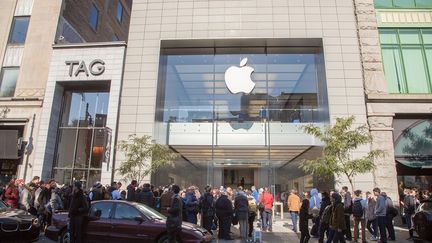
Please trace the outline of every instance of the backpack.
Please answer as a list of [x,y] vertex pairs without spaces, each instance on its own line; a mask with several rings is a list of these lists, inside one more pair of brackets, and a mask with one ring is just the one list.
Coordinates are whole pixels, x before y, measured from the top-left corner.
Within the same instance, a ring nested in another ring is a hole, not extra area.
[[248,208],[249,212],[256,212],[257,210],[257,205],[254,199],[252,200],[248,200]]
[[352,213],[354,217],[361,218],[363,215],[363,207],[361,203],[361,200],[355,200],[352,205]]
[[329,205],[324,209],[324,211],[321,218],[321,223],[324,225],[329,225],[331,216],[332,214],[332,207],[333,206]]

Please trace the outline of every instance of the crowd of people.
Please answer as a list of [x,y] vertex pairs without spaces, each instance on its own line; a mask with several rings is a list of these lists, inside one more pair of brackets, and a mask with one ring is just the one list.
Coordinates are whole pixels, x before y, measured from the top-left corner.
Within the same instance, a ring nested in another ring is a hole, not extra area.
[[[253,186],[249,190],[239,186],[235,190],[230,187],[216,187],[206,186],[203,191],[194,185],[183,189],[176,185],[170,185],[163,187],[156,187],[148,183],[139,185],[135,179],[123,191],[121,182],[114,182],[110,185],[103,186],[100,182],[95,183],[88,192],[84,192],[80,182],[76,182],[70,186],[59,187],[55,180],[42,181],[36,176],[26,185],[23,180],[16,179],[11,181],[0,193],[2,199],[13,208],[19,208],[38,216],[45,225],[49,225],[52,213],[59,210],[69,210],[71,238],[75,238],[74,242],[80,242],[81,232],[81,223],[88,210],[91,201],[106,200],[124,200],[142,203],[158,211],[167,216],[166,224],[170,242],[174,242],[181,230],[182,221],[200,225],[212,234],[217,231],[217,238],[231,240],[231,225],[239,225],[240,238],[247,241],[251,240],[255,221],[262,232],[272,232],[272,212],[275,199],[268,187],[257,189]],[[307,243],[311,237],[316,237],[320,243],[357,241],[367,242],[366,229],[371,234],[370,241],[379,241],[383,243],[396,240],[393,219],[400,214],[403,218],[409,230],[409,238],[413,238],[412,218],[421,201],[430,199],[430,192],[424,191],[420,194],[416,188],[405,188],[400,203],[400,210],[396,209],[391,198],[378,188],[365,192],[357,189],[352,195],[346,186],[339,191],[320,192],[315,188],[300,195],[295,188],[289,192],[277,195],[277,199],[284,203],[290,214],[292,222],[292,228],[294,232],[300,231],[300,243]],[[354,230],[352,235],[351,229],[353,225]],[[308,229],[311,221],[312,228]]]

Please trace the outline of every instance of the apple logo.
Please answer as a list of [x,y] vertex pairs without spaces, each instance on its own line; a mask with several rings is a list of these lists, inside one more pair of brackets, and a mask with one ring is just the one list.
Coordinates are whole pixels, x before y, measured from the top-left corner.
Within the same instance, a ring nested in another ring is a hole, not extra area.
[[248,60],[247,58],[243,58],[240,63],[240,67],[234,66],[229,67],[226,71],[225,74],[225,83],[228,89],[231,93],[235,94],[243,92],[243,93],[248,94],[254,89],[255,85],[255,84],[251,79],[251,75],[254,70],[252,67],[246,66],[246,64]]

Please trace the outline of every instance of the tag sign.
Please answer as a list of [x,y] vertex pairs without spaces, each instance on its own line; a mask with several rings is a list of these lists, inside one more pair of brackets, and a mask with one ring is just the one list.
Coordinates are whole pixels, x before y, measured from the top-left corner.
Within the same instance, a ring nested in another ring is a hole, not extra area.
[[[85,62],[83,61],[65,61],[65,65],[69,66],[69,76],[72,77],[72,76],[77,77],[80,73],[84,72],[86,76],[89,76],[89,71],[92,76],[98,76],[104,73],[105,69],[105,63],[103,60],[99,59],[95,59],[87,66]],[[76,70],[75,66],[77,66]]]

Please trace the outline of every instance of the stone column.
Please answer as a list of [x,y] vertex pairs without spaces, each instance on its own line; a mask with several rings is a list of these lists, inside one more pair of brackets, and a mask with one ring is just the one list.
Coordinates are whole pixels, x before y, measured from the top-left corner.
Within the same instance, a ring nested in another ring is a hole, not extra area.
[[365,94],[379,94],[388,93],[387,84],[385,78],[383,69],[381,52],[379,35],[374,4],[374,0],[354,0],[355,14],[357,21],[357,27],[359,43],[361,54],[361,60],[363,68],[364,84]]
[[393,118],[393,114],[381,114],[379,115],[369,115],[368,120],[370,130],[373,140],[371,147],[372,150],[378,149],[384,151],[384,155],[375,161],[376,168],[373,172],[374,183],[375,187],[379,187],[383,191],[389,195],[395,203],[399,200],[397,180],[397,174],[395,164],[394,155],[393,132],[392,124]]

